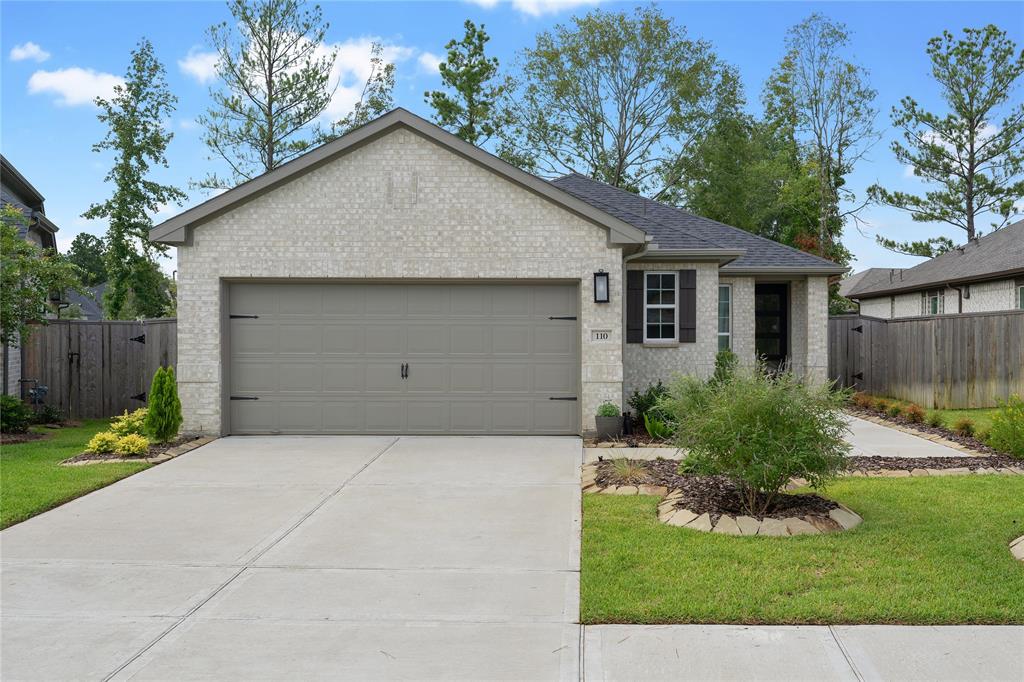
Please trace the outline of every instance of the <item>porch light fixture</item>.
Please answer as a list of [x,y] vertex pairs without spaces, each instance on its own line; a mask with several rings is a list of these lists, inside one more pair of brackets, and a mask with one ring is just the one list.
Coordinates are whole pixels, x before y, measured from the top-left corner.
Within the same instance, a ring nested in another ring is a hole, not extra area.
[[609,273],[600,270],[594,274],[594,301],[597,303],[607,303],[610,301],[609,280]]

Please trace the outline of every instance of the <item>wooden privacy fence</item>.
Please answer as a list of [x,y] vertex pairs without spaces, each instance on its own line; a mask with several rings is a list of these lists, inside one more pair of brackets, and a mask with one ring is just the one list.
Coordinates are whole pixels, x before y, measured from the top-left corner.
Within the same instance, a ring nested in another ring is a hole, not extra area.
[[22,345],[22,395],[27,398],[29,390],[36,385],[48,386],[48,391],[42,402],[56,407],[71,418],[99,418],[112,416],[144,406],[153,375],[159,366],[176,366],[177,354],[176,319],[155,319],[142,321],[102,321],[54,320],[45,325],[36,326]]
[[930,408],[953,409],[996,406],[996,399],[1005,399],[1012,394],[1024,395],[1024,311],[1002,311],[996,312],[888,320],[857,315],[836,316],[829,319],[829,375],[842,385],[869,393],[911,401]]

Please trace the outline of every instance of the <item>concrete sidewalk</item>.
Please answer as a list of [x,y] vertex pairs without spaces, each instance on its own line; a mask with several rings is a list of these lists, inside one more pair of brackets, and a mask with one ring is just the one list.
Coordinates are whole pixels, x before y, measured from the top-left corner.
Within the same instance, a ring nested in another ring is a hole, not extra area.
[[585,627],[583,677],[588,682],[604,680],[740,681],[757,680],[788,682],[806,680],[810,682],[891,680],[941,682],[1018,682],[1024,679],[1024,626],[957,626],[923,627],[874,625],[854,626],[607,625]]
[[875,456],[912,458],[935,457],[964,457],[969,455],[963,452],[932,441],[855,417],[847,414],[850,433],[846,439],[854,446],[851,454],[858,456]]

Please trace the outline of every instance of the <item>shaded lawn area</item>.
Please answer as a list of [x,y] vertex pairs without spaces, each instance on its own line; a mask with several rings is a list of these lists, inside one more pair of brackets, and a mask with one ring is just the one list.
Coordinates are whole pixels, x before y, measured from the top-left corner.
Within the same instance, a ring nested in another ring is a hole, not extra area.
[[5,528],[151,466],[144,462],[108,463],[85,466],[61,467],[59,462],[83,451],[92,435],[109,427],[109,420],[87,420],[80,426],[55,430],[39,429],[52,435],[44,439],[13,445],[3,445],[0,454],[0,528]]
[[976,409],[961,409],[955,410],[951,409],[933,410],[929,410],[929,413],[937,413],[941,415],[943,424],[946,428],[952,428],[956,421],[965,417],[971,419],[974,423],[976,431],[988,432],[991,430],[992,418],[999,408],[978,408]]
[[582,623],[722,623],[777,624],[906,623],[911,624],[1024,623],[1024,562],[1015,561],[1007,548],[1010,540],[1024,533],[1024,476],[981,475],[943,478],[843,479],[831,485],[825,493],[864,516],[864,524],[851,531],[823,536],[772,538],[723,536],[667,526],[656,521],[657,498],[584,494],[581,590]]

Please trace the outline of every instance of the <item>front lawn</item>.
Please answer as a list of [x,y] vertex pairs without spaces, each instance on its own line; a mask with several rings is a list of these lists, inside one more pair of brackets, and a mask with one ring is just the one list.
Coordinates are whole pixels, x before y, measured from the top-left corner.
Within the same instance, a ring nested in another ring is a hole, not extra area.
[[863,515],[865,522],[855,530],[830,535],[775,538],[723,536],[662,525],[656,521],[657,496],[584,495],[581,595],[582,623],[747,623],[751,624],[848,623],[952,624],[957,623],[1024,623],[1024,563],[1014,560],[1007,547],[1010,540],[1024,533],[1024,477],[983,475],[936,478],[876,479],[846,478],[831,485],[825,494]]
[[12,445],[4,445],[0,454],[0,528],[7,527],[151,466],[144,462],[107,463],[85,466],[61,467],[59,462],[83,451],[90,438],[96,433],[109,427],[109,420],[88,420],[79,426],[44,432],[52,434],[45,439]]

